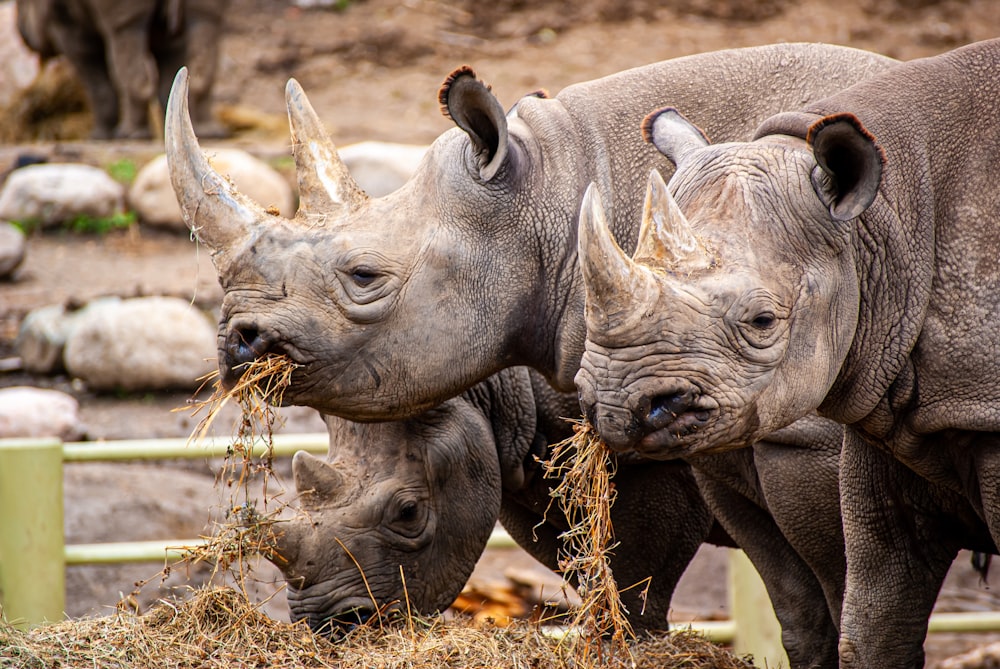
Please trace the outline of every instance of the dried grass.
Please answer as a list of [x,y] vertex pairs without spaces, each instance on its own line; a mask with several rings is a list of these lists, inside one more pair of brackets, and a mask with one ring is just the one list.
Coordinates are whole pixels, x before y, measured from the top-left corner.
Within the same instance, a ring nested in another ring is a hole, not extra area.
[[561,535],[563,545],[559,559],[560,570],[568,577],[573,579],[582,603],[572,623],[580,632],[579,640],[574,644],[575,659],[580,666],[605,666],[606,653],[628,657],[629,642],[634,636],[609,562],[615,546],[610,510],[617,494],[613,484],[614,462],[609,451],[589,424],[583,420],[573,421],[573,436],[555,445],[550,460],[544,463],[547,477],[560,481],[550,494],[565,515],[570,528]]
[[[208,588],[196,591],[190,599],[180,605],[161,603],[143,616],[124,611],[111,616],[64,622],[23,632],[0,623],[0,666],[22,669],[131,669],[137,667],[227,669],[259,668],[286,669],[321,667],[381,669],[579,668],[564,642],[545,634],[539,625],[524,622],[503,628],[472,624],[466,620],[414,619],[381,628],[364,625],[336,644],[312,633],[304,624],[278,623],[257,610],[242,593],[230,588]],[[676,632],[660,637],[647,637],[629,642],[630,656],[616,655],[602,665],[614,669],[749,669],[753,666],[691,632]]]

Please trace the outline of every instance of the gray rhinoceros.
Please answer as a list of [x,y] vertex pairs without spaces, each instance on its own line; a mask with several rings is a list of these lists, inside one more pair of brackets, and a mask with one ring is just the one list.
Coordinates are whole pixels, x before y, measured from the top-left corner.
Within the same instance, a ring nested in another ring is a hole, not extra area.
[[[548,492],[556,483],[545,477],[539,458],[549,458],[549,445],[573,434],[569,423],[560,418],[578,411],[575,394],[555,394],[540,377],[521,367],[505,369],[460,395],[410,420],[361,424],[327,415],[331,447],[326,461],[301,451],[292,460],[301,513],[281,524],[274,561],[286,575],[292,620],[306,619],[315,631],[333,631],[367,619],[377,611],[399,608],[427,614],[446,609],[462,589],[479,558],[498,519],[521,546],[549,568],[556,569],[560,533],[569,528]],[[622,594],[636,628],[666,629],[669,603],[676,583],[701,543],[712,535],[714,543],[733,546],[731,539],[715,525],[689,467],[679,461],[649,463],[623,456],[615,480],[620,496],[612,510],[617,541],[613,566],[622,590],[652,577],[647,601],[640,601],[641,586]]]
[[1000,39],[908,63],[830,97],[764,121],[752,142],[709,145],[698,129],[672,109],[653,113],[646,127],[651,140],[678,165],[668,190],[651,174],[651,214],[632,260],[616,246],[601,218],[598,196],[590,195],[581,220],[580,248],[588,290],[588,342],[578,379],[582,405],[608,443],[660,458],[745,446],[815,409],[847,426],[840,475],[848,567],[840,646],[842,667],[921,667],[928,617],[946,572],[960,546],[996,554],[1000,530],[1000,300],[1000,78]]
[[[561,534],[568,526],[549,494],[556,482],[544,477],[539,460],[550,456],[550,445],[572,434],[563,417],[577,411],[576,394],[555,393],[538,374],[522,367],[505,369],[461,395],[418,417],[396,422],[358,423],[327,416],[331,445],[327,461],[299,452],[292,465],[302,513],[285,523],[275,562],[286,574],[292,619],[306,619],[313,629],[335,631],[393,607],[428,613],[446,608],[467,580],[498,518],[519,544],[546,566],[556,570]],[[619,494],[612,511],[616,542],[612,565],[635,629],[665,630],[673,589],[701,542],[732,546],[732,539],[714,522],[700,489],[741,536],[751,537],[748,547],[760,568],[782,587],[776,604],[790,623],[784,635],[793,655],[811,658],[798,666],[829,666],[836,659],[836,636],[822,589],[805,560],[773,520],[767,499],[770,487],[784,485],[783,476],[759,477],[753,463],[786,452],[780,440],[811,443],[815,450],[796,449],[792,458],[780,457],[783,467],[809,471],[815,485],[797,501],[811,519],[837,504],[837,458],[843,430],[835,422],[818,419],[795,424],[802,433],[780,432],[756,448],[713,458],[708,473],[679,461],[651,462],[631,456],[620,456],[614,481]],[[843,550],[838,522],[824,525],[809,520],[810,540],[819,551]],[[838,597],[844,583],[842,564],[833,585]],[[641,588],[625,589],[651,578],[645,600]]]

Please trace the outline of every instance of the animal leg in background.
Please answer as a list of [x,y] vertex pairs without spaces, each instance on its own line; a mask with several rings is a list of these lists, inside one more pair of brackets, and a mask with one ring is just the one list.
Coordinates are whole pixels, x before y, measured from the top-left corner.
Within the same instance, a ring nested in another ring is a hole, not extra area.
[[[957,496],[933,486],[877,447],[867,442],[852,429],[847,428],[841,458],[841,493],[844,529],[848,560],[847,591],[841,624],[840,652],[842,669],[894,666],[921,667],[924,663],[923,642],[926,636],[929,617],[946,574],[961,546],[954,513],[942,512],[942,496],[959,505],[964,503]],[[879,584],[876,593],[868,584]]]

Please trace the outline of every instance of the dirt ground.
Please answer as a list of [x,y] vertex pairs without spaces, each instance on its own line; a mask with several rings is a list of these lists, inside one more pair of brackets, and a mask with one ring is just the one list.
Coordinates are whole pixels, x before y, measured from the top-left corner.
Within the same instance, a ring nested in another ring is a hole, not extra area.
[[[966,43],[1000,35],[1000,16],[994,0],[632,0],[524,1],[349,0],[342,11],[302,7],[272,0],[231,0],[215,98],[225,120],[242,128],[228,143],[276,160],[289,152],[282,91],[288,77],[298,78],[339,145],[373,139],[426,145],[452,125],[438,111],[437,90],[443,79],[460,64],[471,64],[507,107],[524,94],[542,87],[554,93],[567,85],[658,60],[714,49],[787,41],[821,41],[857,46],[905,59],[932,55]],[[209,258],[187,239],[138,227],[132,230],[95,238],[53,233],[30,237],[26,262],[13,281],[0,284],[0,359],[13,355],[12,342],[21,319],[31,308],[58,302],[82,302],[99,295],[169,294],[181,296],[211,308],[221,296]],[[90,439],[188,436],[195,421],[170,409],[184,404],[187,395],[96,396],[66,378],[33,378],[16,372],[0,373],[0,387],[27,383],[63,389],[79,397]],[[34,153],[104,165],[123,155],[141,162],[161,151],[159,144],[62,142],[32,145],[0,144],[0,176],[6,172],[19,154]],[[724,614],[723,551],[706,548],[693,565],[677,596],[678,618]],[[961,556],[938,604],[941,610],[998,609],[1000,601],[994,591],[978,583],[965,555]],[[937,635],[927,643],[931,662],[992,639],[984,635]],[[285,412],[287,431],[315,431],[323,429],[314,411],[293,408]],[[508,563],[524,559],[502,553],[489,555],[477,575],[485,579],[500,577]]]

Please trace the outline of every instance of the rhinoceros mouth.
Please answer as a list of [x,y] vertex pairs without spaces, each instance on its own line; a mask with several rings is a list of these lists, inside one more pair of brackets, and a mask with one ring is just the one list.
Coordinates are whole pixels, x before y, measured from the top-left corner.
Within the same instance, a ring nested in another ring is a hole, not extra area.
[[295,593],[289,587],[289,602],[291,618],[295,622],[305,619],[313,632],[335,639],[343,637],[355,629],[369,623],[376,618],[388,616],[398,609],[396,603],[384,606],[379,610],[375,608],[371,599],[359,597],[350,597],[335,601],[326,602],[320,607],[316,606],[317,602],[307,601],[312,598],[298,600]]

